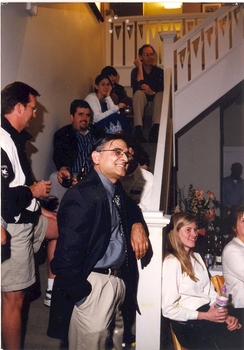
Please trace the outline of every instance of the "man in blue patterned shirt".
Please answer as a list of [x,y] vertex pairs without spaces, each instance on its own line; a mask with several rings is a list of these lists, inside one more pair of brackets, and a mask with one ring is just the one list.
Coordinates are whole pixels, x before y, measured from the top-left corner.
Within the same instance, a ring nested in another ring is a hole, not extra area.
[[[58,171],[58,181],[66,187],[72,187],[72,174],[80,174],[80,177],[85,174],[90,170],[90,160],[89,160],[93,144],[101,135],[102,131],[93,124],[91,124],[92,116],[92,112],[89,104],[83,100],[75,99],[70,106],[70,114],[71,124],[63,127],[54,134],[53,145],[54,150],[53,159]],[[73,184],[77,181],[75,178]]]

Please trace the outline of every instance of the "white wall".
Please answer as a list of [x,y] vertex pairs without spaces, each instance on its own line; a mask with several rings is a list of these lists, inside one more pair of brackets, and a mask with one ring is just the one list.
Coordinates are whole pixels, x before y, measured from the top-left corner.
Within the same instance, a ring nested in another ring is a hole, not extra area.
[[220,124],[219,107],[210,114],[186,133],[178,139],[178,170],[177,176],[179,188],[184,189],[184,193],[187,198],[189,185],[192,184],[194,188],[198,188],[204,191],[210,190],[214,192],[218,200],[220,200],[220,180],[221,176],[220,167],[220,156],[221,152],[220,147]]
[[224,134],[223,161],[223,177],[229,176],[231,172],[231,165],[235,162],[240,162],[244,167],[244,102],[244,90],[242,89],[240,93],[235,102],[228,107],[224,112],[223,125]]
[[244,147],[244,82],[241,86],[241,90],[240,94],[236,97],[236,101],[229,106],[229,107],[224,110],[223,122],[224,134],[224,146],[229,147]]
[[69,123],[69,105],[76,98],[84,98],[90,91],[96,76],[98,75],[105,64],[105,23],[99,23],[87,3],[39,4],[37,16],[30,16],[26,9],[26,3],[7,3],[1,6],[1,88],[14,81],[22,81],[32,86],[39,91],[37,119],[33,120],[29,129],[34,138],[31,145],[28,145],[28,153],[32,152],[31,158],[34,175],[39,180],[49,177],[50,173],[55,169],[52,159],[52,140],[54,132],[62,126]]

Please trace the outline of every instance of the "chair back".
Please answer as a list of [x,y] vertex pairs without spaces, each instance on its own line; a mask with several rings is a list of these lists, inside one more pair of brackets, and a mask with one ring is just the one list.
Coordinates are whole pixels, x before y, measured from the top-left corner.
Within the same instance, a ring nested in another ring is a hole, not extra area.
[[187,350],[186,348],[182,347],[177,338],[172,328],[172,326],[170,322],[170,326],[172,338],[174,346],[174,349],[177,350]]
[[217,275],[215,276],[211,276],[211,278],[210,279],[215,288],[216,292],[220,294],[221,293],[221,289],[225,282],[224,279],[225,278],[221,275]]

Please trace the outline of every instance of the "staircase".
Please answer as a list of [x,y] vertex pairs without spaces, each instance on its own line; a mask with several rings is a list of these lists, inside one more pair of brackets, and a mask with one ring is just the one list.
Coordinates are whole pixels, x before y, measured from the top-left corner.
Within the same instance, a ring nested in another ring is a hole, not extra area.
[[212,14],[183,37],[175,42],[162,34],[161,38],[164,42],[165,54],[164,67],[170,67],[172,70],[172,77],[173,111],[174,133],[176,133],[220,98],[244,79],[244,11],[243,4],[235,6],[223,6]]
[[[191,123],[195,122],[197,117],[202,114],[214,104],[216,109],[218,101],[231,90],[244,80],[244,6],[243,4],[235,6],[223,6],[213,13],[184,36],[175,42],[176,33],[172,32],[162,33],[161,38],[164,44],[164,70],[171,69],[172,75],[172,108],[173,130],[173,137],[180,132]],[[169,164],[165,164],[158,172],[164,171],[166,177],[161,181],[169,183],[170,173],[166,171],[165,167],[170,168]],[[175,156],[175,152],[173,149],[173,166],[176,166]],[[165,116],[162,109],[161,117],[161,121],[165,120]],[[162,198],[168,193],[162,192]],[[167,211],[167,206],[162,208]],[[158,183],[154,185],[158,188]],[[175,147],[175,141],[172,146]]]
[[[169,99],[172,111],[173,136],[220,98],[244,79],[244,5],[240,4],[235,6],[226,4],[213,13],[186,14],[171,16],[139,16],[132,19],[123,17],[116,19],[108,18],[106,31],[107,35],[107,65],[114,65],[120,76],[120,83],[129,89],[130,83],[130,72],[134,66],[133,62],[137,55],[138,48],[145,43],[149,43],[158,51],[157,64],[170,74],[172,86]],[[160,160],[156,157],[154,173],[158,181],[162,182],[163,163],[159,167],[158,162],[162,160],[162,143],[167,139],[165,134],[162,140],[158,142],[158,153]],[[161,184],[156,182],[152,206],[154,210],[161,207],[158,195]],[[161,124],[166,117],[164,113],[169,110],[169,106],[162,107]],[[166,133],[166,127],[159,132]],[[173,148],[173,163],[174,161],[174,146]],[[157,167],[159,174],[155,172]]]
[[[174,24],[166,30],[160,21],[162,31],[159,36],[161,40],[151,33],[157,34],[158,19],[151,24],[146,23],[145,17],[133,21],[133,30],[130,34],[129,23],[124,22],[122,28],[117,28],[114,23],[109,23],[111,32],[109,49],[107,55],[107,65],[114,65],[120,75],[120,81],[122,85],[129,86],[130,72],[133,67],[131,63],[137,55],[137,49],[145,43],[151,43],[156,49],[161,46],[162,52],[159,51],[158,64],[163,66],[165,73],[165,83],[164,96],[161,113],[161,119],[154,171],[154,183],[150,211],[143,213],[148,226],[154,255],[149,265],[140,272],[138,292],[138,300],[142,315],[137,317],[136,324],[136,350],[160,350],[161,318],[161,279],[163,252],[163,229],[170,220],[167,216],[163,215],[163,211],[167,213],[172,163],[174,164],[174,135],[215,102],[244,79],[244,17],[243,4],[235,6],[223,6],[216,11],[202,18],[196,15],[190,30],[183,30],[188,22],[186,18],[180,20],[180,29],[176,30],[176,19],[170,22]],[[133,32],[141,37],[136,42]],[[140,21],[144,21],[142,28]],[[133,43],[130,47],[128,43]]]
[[115,18],[109,17],[106,18],[106,64],[114,66],[119,73],[120,77],[120,83],[126,87],[130,86],[130,76],[131,70],[135,67],[133,63],[138,54],[138,49],[146,43],[152,45],[158,54],[157,61],[157,66],[163,66],[164,58],[164,45],[160,38],[160,33],[175,32],[178,39],[184,36],[196,26],[204,20],[209,17],[209,13],[197,13],[195,14],[166,15],[148,16],[124,17]]

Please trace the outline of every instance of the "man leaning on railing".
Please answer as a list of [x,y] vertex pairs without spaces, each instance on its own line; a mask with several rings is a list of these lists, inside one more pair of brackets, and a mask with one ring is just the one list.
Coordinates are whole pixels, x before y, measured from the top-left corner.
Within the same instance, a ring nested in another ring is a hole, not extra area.
[[142,132],[142,121],[144,114],[148,115],[152,115],[152,127],[149,134],[149,142],[157,142],[159,127],[163,93],[164,85],[164,71],[155,65],[155,50],[151,45],[145,44],[139,50],[139,57],[135,59],[134,63],[136,67],[131,71],[131,86],[133,90],[133,109],[134,115],[135,137],[141,142],[147,142]]

